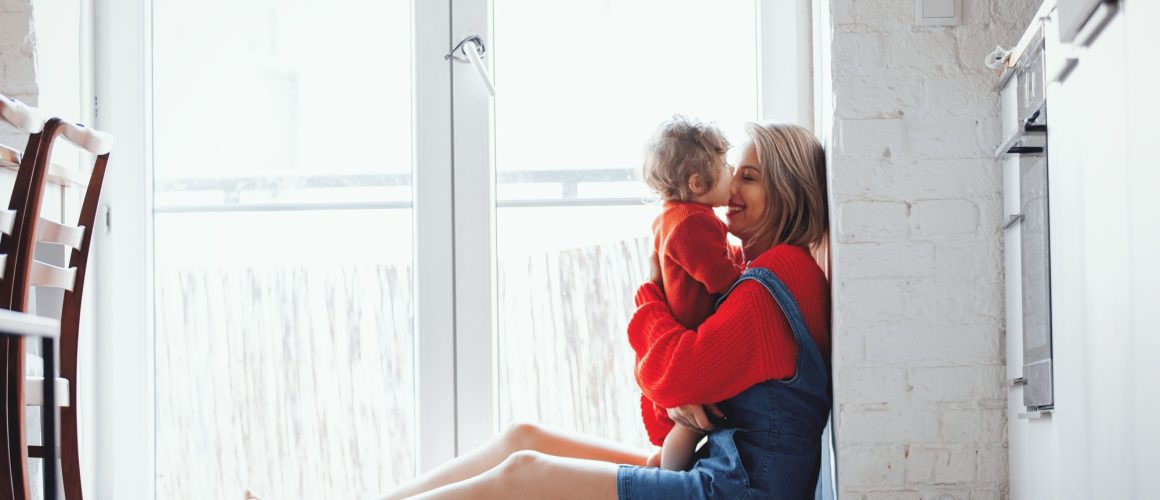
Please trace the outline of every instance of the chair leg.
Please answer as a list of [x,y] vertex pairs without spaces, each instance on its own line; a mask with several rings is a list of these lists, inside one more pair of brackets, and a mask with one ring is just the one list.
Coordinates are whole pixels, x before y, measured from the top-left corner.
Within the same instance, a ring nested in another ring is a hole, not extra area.
[[6,389],[7,424],[8,445],[6,450],[11,471],[13,499],[27,499],[30,495],[28,476],[26,440],[25,412],[23,395],[24,375],[24,339],[8,339],[6,358],[8,367]]
[[[61,463],[65,497],[69,500],[83,500],[79,454],[78,421],[76,412],[77,408],[77,402],[74,397],[70,402],[70,406],[61,409],[60,415],[61,435]],[[70,386],[70,392],[74,390],[75,384]]]
[[[13,488],[14,471],[9,460],[9,442],[8,425],[9,419],[8,407],[5,403],[0,411],[4,414],[4,425],[0,430],[0,472],[3,476],[0,480],[0,498],[15,499]],[[9,372],[7,364],[8,338],[0,338],[0,373],[4,374],[5,380],[0,385],[0,397],[7,402]]]

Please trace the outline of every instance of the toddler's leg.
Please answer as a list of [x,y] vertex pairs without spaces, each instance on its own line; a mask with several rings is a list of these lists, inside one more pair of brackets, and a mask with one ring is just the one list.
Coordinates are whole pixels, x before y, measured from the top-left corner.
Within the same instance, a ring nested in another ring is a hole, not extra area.
[[681,425],[676,425],[665,438],[661,452],[661,468],[668,470],[682,471],[687,470],[691,467],[694,453],[697,445],[704,436]]

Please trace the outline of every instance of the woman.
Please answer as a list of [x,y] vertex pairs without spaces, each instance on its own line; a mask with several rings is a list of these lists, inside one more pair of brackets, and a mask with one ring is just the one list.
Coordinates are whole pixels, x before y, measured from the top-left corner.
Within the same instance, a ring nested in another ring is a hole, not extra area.
[[687,330],[675,319],[664,300],[655,263],[653,280],[641,286],[636,297],[638,308],[629,324],[630,343],[637,352],[637,380],[647,398],[668,409],[667,415],[645,415],[646,424],[655,428],[679,424],[709,435],[691,471],[672,471],[644,466],[649,453],[589,438],[562,434],[528,424],[513,426],[487,445],[438,468],[395,491],[388,498],[510,498],[515,497],[599,499],[628,498],[735,498],[746,494],[755,498],[803,498],[813,494],[820,462],[821,436],[830,408],[829,377],[829,285],[810,253],[824,240],[828,227],[824,153],[812,133],[794,125],[748,125],[750,140],[736,169],[730,191],[728,230],[742,241],[749,268],[721,301],[716,312],[695,331]]

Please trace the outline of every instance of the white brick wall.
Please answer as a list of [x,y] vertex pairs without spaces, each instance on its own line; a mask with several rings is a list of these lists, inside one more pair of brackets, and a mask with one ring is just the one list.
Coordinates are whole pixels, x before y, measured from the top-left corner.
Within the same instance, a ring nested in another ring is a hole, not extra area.
[[913,499],[997,499],[1007,497],[1006,394],[1004,388],[1002,251],[997,228],[1001,218],[1001,169],[991,157],[1000,135],[997,95],[990,91],[996,76],[981,63],[995,45],[1013,46],[1041,0],[964,0],[964,25],[953,27],[917,27],[911,0],[831,0],[833,93],[832,196],[837,216],[835,221],[834,278],[836,287],[834,361],[840,496],[844,500]]
[[[35,42],[33,34],[33,25],[31,0],[0,0],[0,93],[35,106],[39,96],[34,58]],[[17,148],[22,149],[26,141],[26,135],[21,134],[5,123],[0,123],[0,143]]]

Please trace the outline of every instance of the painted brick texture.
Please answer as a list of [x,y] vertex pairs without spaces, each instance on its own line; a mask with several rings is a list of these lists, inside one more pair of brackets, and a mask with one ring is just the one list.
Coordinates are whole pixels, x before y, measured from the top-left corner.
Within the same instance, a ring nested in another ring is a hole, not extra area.
[[[39,96],[39,88],[36,81],[35,46],[31,0],[0,0],[0,93],[35,106]],[[23,148],[28,137],[6,123],[0,122],[0,143],[19,149]]]
[[834,253],[835,308],[834,379],[839,490],[842,500],[913,499],[964,500],[1008,497],[1003,303],[1002,244],[1000,237],[1002,174],[992,155],[1000,136],[999,102],[992,88],[997,76],[983,65],[984,56],[998,45],[1014,46],[1041,0],[963,0],[964,18],[962,26],[917,26],[911,0],[831,0],[833,93],[832,198],[837,213]]

